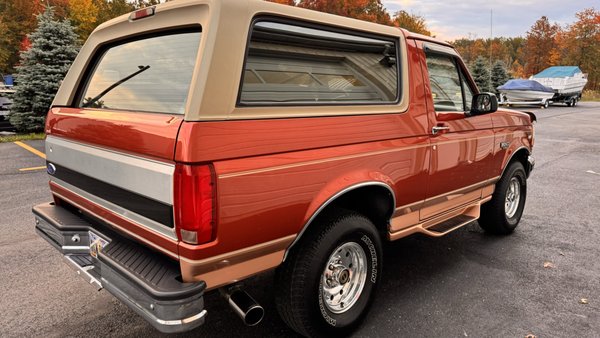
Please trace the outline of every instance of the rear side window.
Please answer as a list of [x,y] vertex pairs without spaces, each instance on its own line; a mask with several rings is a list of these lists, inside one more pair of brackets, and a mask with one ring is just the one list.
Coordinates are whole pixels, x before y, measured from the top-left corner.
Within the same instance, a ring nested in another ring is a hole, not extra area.
[[243,73],[239,104],[243,106],[280,105],[349,104],[371,104],[396,102],[399,98],[397,59],[397,43],[392,38],[382,38],[316,28],[311,28],[289,23],[265,20],[256,22],[253,27]]
[[184,114],[184,110],[195,64],[201,35],[199,31],[183,32],[146,38],[128,42],[113,46],[105,50],[98,60],[88,79],[87,84],[80,99],[79,107],[153,112],[179,114]]

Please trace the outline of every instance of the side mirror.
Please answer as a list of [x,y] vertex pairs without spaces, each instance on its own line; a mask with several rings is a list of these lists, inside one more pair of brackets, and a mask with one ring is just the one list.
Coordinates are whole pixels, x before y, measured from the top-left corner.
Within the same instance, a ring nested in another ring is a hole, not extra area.
[[471,109],[469,113],[469,116],[481,115],[497,111],[498,107],[498,102],[495,94],[491,93],[481,93],[473,96],[472,102]]

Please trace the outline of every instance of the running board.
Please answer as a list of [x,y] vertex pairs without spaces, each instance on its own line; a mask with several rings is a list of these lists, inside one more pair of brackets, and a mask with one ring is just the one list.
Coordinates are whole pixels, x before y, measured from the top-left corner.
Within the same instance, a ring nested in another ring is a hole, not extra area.
[[424,228],[422,232],[430,236],[437,237],[443,236],[463,226],[476,220],[477,218],[467,215],[460,215],[450,219],[444,222],[440,223],[428,228]]
[[433,237],[440,237],[460,228],[465,225],[470,223],[478,219],[480,215],[481,204],[487,202],[491,199],[491,195],[482,199],[457,208],[442,215],[425,220],[417,224],[412,225],[398,231],[388,233],[388,239],[392,241],[417,233],[421,233]]

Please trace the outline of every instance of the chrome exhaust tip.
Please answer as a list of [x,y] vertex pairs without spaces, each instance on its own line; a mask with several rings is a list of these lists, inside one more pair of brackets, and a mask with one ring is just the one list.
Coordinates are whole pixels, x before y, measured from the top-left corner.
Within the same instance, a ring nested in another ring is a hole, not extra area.
[[220,288],[221,295],[226,298],[230,306],[234,311],[243,321],[248,326],[254,326],[261,322],[264,317],[264,308],[257,303],[249,294],[242,290],[240,286],[233,286],[233,287]]

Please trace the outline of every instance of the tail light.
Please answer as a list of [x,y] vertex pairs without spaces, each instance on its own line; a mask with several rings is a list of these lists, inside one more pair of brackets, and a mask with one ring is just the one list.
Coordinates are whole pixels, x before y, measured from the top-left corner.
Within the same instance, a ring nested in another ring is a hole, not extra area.
[[190,244],[200,244],[208,242],[214,239],[216,211],[215,200],[216,194],[214,168],[210,165],[195,165],[177,164],[175,169],[174,180],[174,208],[175,224],[179,239]]

